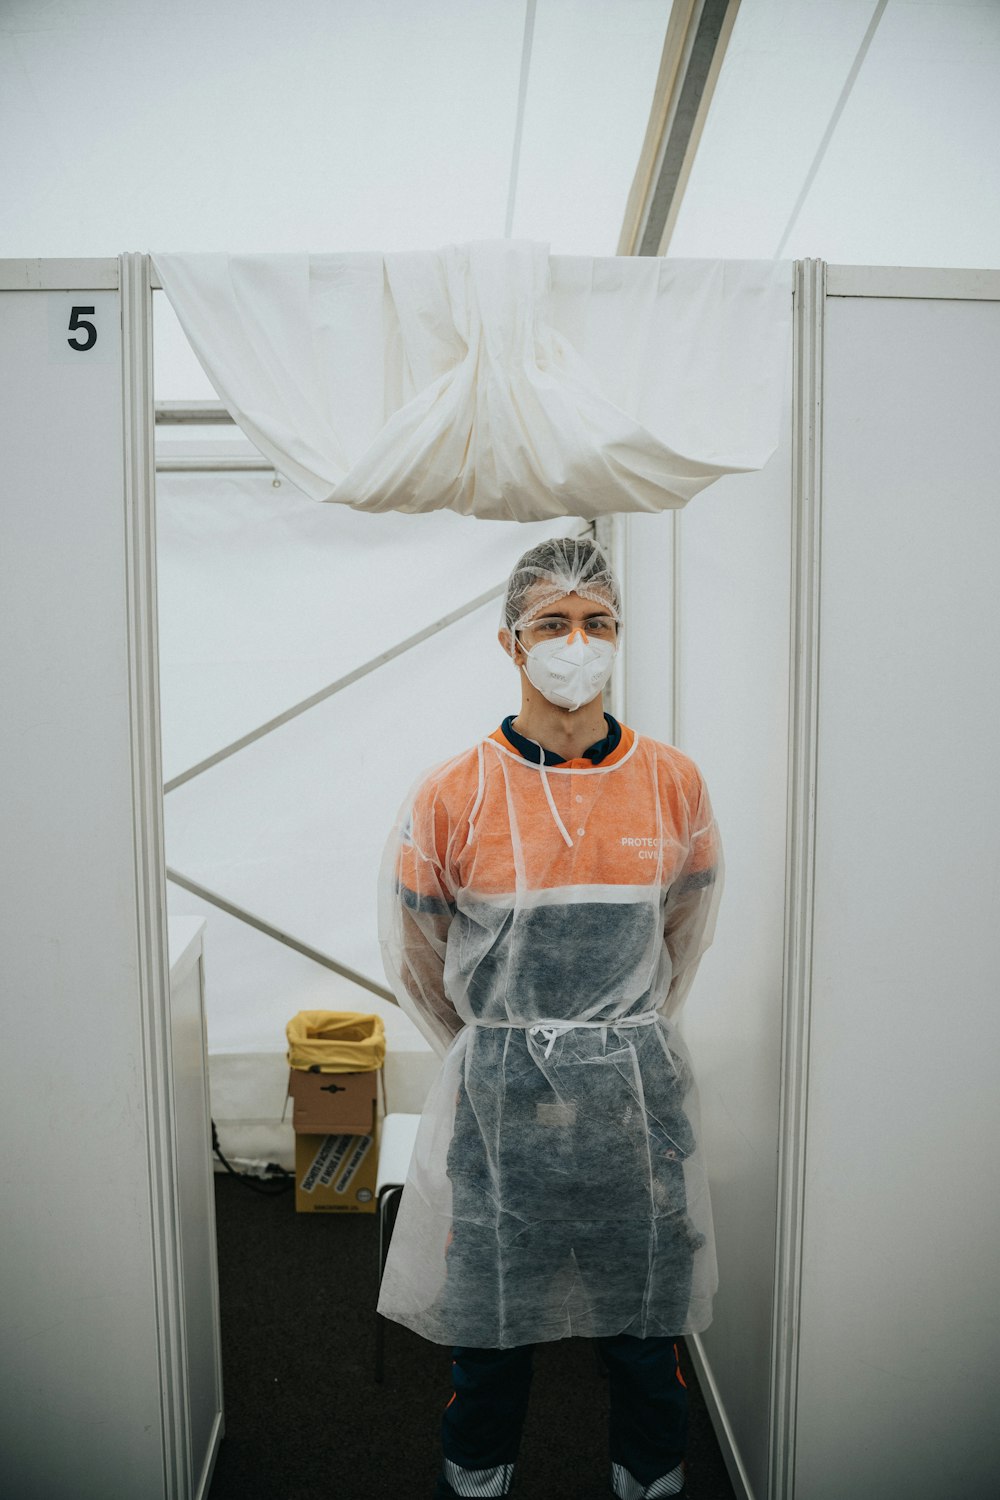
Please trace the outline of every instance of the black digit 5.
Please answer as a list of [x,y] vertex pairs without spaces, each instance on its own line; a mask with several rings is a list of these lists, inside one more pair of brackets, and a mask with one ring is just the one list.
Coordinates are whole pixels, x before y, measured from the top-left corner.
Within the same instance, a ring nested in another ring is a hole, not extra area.
[[73,339],[66,339],[72,349],[82,352],[89,350],[97,343],[97,330],[96,325],[80,315],[87,314],[93,315],[95,311],[95,306],[74,306],[71,310],[69,325],[70,331],[81,331],[86,330],[84,343],[79,342]]

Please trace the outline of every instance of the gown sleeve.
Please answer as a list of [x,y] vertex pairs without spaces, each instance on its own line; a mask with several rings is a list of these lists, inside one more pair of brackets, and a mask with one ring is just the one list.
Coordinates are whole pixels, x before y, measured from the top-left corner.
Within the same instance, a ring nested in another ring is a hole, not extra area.
[[701,957],[712,942],[723,884],[724,867],[720,840],[706,786],[699,772],[690,807],[687,858],[667,894],[664,928],[665,940],[672,962],[672,979],[659,1011],[669,1019],[674,1019],[681,1009],[695,976]]
[[423,783],[404,805],[388,839],[382,862],[379,895],[379,936],[386,976],[400,1006],[442,1057],[464,1023],[447,995],[444,976],[447,935],[455,913],[454,893],[446,875],[448,833],[446,812],[435,793],[433,784]]

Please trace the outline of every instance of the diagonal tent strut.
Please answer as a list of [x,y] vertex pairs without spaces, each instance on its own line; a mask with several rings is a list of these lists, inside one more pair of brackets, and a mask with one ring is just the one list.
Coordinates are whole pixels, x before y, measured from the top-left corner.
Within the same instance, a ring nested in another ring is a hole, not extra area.
[[393,993],[358,971],[348,966],[229,901],[215,892],[168,867],[166,871],[167,878],[175,884],[300,953],[374,994],[394,1004],[398,1003]]
[[185,783],[344,689],[492,600],[500,597],[506,586],[506,582],[490,589],[368,661],[219,750],[164,784],[165,794]]
[[[173,790],[332,696],[461,619],[501,596],[507,587],[504,580],[373,658],[296,704],[164,783],[164,794]],[[592,534],[593,527],[589,524],[573,536]]]

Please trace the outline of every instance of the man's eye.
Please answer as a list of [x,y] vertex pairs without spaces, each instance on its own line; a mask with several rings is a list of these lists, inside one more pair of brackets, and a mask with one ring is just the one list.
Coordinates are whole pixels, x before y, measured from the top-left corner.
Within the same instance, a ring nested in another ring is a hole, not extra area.
[[584,628],[587,633],[596,634],[611,634],[614,630],[615,622],[611,619],[607,617],[598,617],[586,622]]

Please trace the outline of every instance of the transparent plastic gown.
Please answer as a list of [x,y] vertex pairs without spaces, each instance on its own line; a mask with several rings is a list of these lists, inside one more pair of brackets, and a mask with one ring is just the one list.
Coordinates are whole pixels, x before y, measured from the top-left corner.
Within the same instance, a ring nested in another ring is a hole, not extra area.
[[377,1310],[434,1342],[490,1347],[626,1332],[642,1337],[699,1331],[709,1325],[717,1275],[711,1211],[690,1055],[674,1024],[702,954],[711,941],[723,876],[719,841],[704,781],[689,757],[623,727],[620,745],[603,762],[541,767],[520,756],[500,731],[427,775],[407,802],[385,850],[380,888],[380,931],[387,974],[401,1005],[444,1059],[426,1102],[387,1258]]

